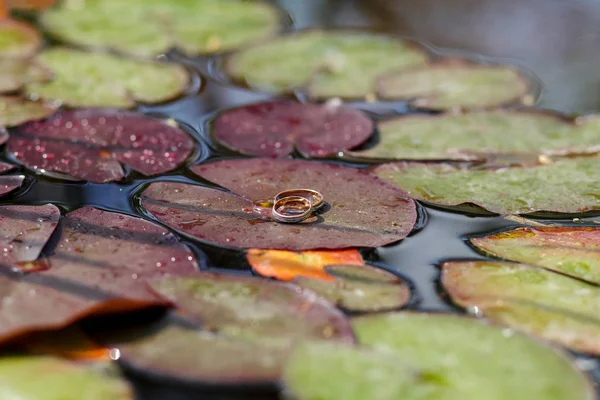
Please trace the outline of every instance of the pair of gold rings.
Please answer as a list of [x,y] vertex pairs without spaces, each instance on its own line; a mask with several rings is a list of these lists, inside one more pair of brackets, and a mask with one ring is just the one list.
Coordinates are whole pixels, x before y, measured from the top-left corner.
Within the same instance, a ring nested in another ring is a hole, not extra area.
[[275,220],[284,223],[298,223],[303,221],[310,217],[314,212],[322,207],[324,203],[324,197],[320,192],[310,189],[291,189],[280,192],[275,196],[272,208],[272,215]]

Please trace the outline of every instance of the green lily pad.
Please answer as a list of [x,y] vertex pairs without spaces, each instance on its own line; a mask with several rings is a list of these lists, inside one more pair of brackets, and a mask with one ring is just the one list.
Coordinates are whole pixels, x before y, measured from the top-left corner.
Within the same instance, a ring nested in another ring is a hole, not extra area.
[[382,165],[374,168],[372,172],[409,193],[413,198],[441,206],[452,206],[473,204],[494,213],[505,214],[518,214],[542,211],[561,213],[579,213],[596,210],[600,210],[600,183],[597,178],[597,172],[600,167],[600,158],[579,158],[530,167],[516,167],[492,169],[466,169],[460,166],[445,164],[393,163]]
[[30,399],[57,400],[132,400],[134,396],[133,391],[127,382],[116,375],[60,359],[46,356],[29,356],[5,355],[0,358],[0,391],[5,399],[13,399],[26,400]]
[[600,307],[600,287],[537,267],[498,261],[480,261],[478,262],[447,262],[442,265],[442,284],[454,302],[461,306],[473,309],[492,320],[510,325],[546,339],[558,342],[564,345],[579,350],[600,354],[600,319],[597,314]]
[[227,61],[226,69],[232,77],[262,90],[278,92],[299,88],[307,89],[312,97],[321,98],[332,97],[359,98],[375,92],[375,80],[380,75],[391,70],[426,64],[427,56],[423,51],[406,42],[381,35],[352,31],[323,31],[311,30],[276,38],[271,41],[239,52],[231,56]]
[[26,86],[27,93],[32,97],[58,101],[69,106],[78,107],[132,108],[137,102],[148,103],[158,103],[173,99],[184,92],[189,82],[189,75],[183,67],[173,64],[128,59],[104,53],[91,53],[63,48],[51,48],[38,55],[38,62],[54,74],[53,80],[45,83],[34,83]]
[[49,80],[52,76],[49,71],[28,60],[10,59],[4,59],[0,58],[0,93],[5,92],[11,92],[21,89],[26,83],[41,82]]
[[[292,388],[301,400],[358,399],[388,399],[392,398],[461,400],[468,399],[525,400],[535,399],[556,400],[594,399],[594,393],[585,376],[562,354],[526,336],[473,319],[441,314],[391,313],[359,317],[353,320],[353,326],[360,343],[376,350],[393,354],[417,372],[409,379],[401,396],[389,397],[378,373],[385,374],[387,383],[397,380],[406,381],[405,377],[397,377],[399,368],[374,370],[359,368],[365,365],[364,356],[356,355],[358,368],[320,368],[328,365],[325,360],[322,365],[318,360],[319,352],[312,352],[311,369],[297,367]],[[347,384],[357,388],[355,394],[349,394],[344,388]],[[321,357],[326,360],[332,356],[324,350]],[[308,356],[300,354],[291,360],[301,360]],[[337,397],[337,393],[348,393],[346,397]],[[364,392],[372,395],[363,398]],[[349,355],[346,365],[351,363]],[[290,378],[285,381],[290,385]]]
[[557,115],[545,112],[505,110],[460,113],[451,113],[436,115],[408,115],[380,123],[378,127],[380,140],[375,147],[364,151],[350,152],[350,155],[372,159],[419,160],[483,160],[495,155],[538,154],[551,155],[595,153],[600,149],[600,139],[598,135],[598,124],[593,120],[584,120],[575,124]]
[[48,104],[43,102],[30,101],[21,97],[15,96],[0,96],[0,127],[7,127],[16,126],[29,121],[42,119],[47,117],[55,111],[55,108]]
[[258,41],[274,34],[279,28],[279,16],[277,10],[265,3],[257,1],[181,0],[133,0],[125,2],[118,0],[87,0],[83,8],[66,1],[45,12],[42,17],[42,22],[48,32],[61,40],[78,45],[116,50],[120,52],[142,56],[152,56],[167,52],[170,48],[176,48],[190,55],[228,51]]
[[300,286],[314,291],[346,311],[356,312],[371,312],[396,309],[406,305],[410,300],[410,289],[406,283],[395,275],[384,270],[366,265],[361,266],[343,265],[326,266],[324,271],[334,279],[327,280],[302,276],[295,277],[293,282]]
[[401,70],[386,74],[378,79],[377,86],[379,95],[384,98],[396,99],[401,98],[411,100],[412,104],[416,106],[437,109],[446,109],[454,107],[471,108],[484,108],[524,102],[531,90],[528,80],[515,67],[499,65],[477,65],[453,60],[449,62]]
[[471,238],[470,242],[479,249],[496,257],[543,267],[586,280],[593,283],[600,284],[600,228],[590,227],[572,227],[545,226],[541,227],[521,227],[485,237]]
[[33,56],[41,46],[42,42],[41,34],[34,28],[26,23],[10,19],[0,19],[0,58],[5,59],[24,59]]

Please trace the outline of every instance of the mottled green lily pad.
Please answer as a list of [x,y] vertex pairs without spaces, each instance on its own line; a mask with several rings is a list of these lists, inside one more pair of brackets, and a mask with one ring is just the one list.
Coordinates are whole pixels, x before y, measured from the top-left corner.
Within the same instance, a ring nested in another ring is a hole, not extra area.
[[521,227],[485,237],[471,238],[471,243],[484,252],[497,257],[543,267],[586,280],[593,283],[600,284],[600,228],[590,227],[574,227],[543,226],[539,227]]
[[377,83],[378,94],[383,98],[398,99],[409,99],[414,106],[438,109],[446,109],[454,107],[471,108],[484,108],[516,103],[526,100],[531,89],[528,81],[515,67],[499,65],[480,65],[470,64],[458,61],[442,63],[391,72],[380,78]]
[[442,284],[454,302],[484,315],[491,319],[526,331],[543,338],[555,341],[578,350],[600,353],[600,319],[597,314],[600,309],[600,287],[537,267],[505,262],[481,261],[477,262],[447,262],[442,265]]
[[299,88],[307,88],[312,97],[321,98],[333,97],[358,98],[376,92],[375,81],[377,76],[392,70],[426,64],[427,56],[423,51],[406,42],[389,37],[356,31],[317,31],[311,30],[277,38],[269,42],[236,53],[227,60],[226,69],[232,77],[259,89],[278,92]]
[[134,398],[133,391],[127,382],[112,372],[105,372],[57,358],[42,356],[28,356],[6,355],[0,358],[0,392],[4,399],[27,400],[31,399],[56,400],[130,400]]
[[29,121],[42,119],[52,114],[56,109],[50,105],[43,102],[30,101],[18,96],[0,96],[0,127],[7,127],[16,126]]
[[397,309],[407,304],[410,299],[410,289],[406,283],[395,275],[384,270],[366,265],[361,266],[343,265],[326,266],[324,271],[334,279],[327,280],[302,276],[295,277],[293,282],[300,286],[314,291],[345,310],[356,312],[370,312]]
[[35,28],[26,23],[10,19],[2,19],[0,22],[0,58],[21,59],[27,58],[33,56],[37,51],[41,45],[42,41],[41,36]]
[[526,111],[496,110],[466,113],[451,113],[436,115],[409,115],[379,123],[379,143],[371,149],[350,153],[351,155],[370,159],[421,160],[482,160],[494,155],[537,154],[551,155],[595,153],[600,149],[600,141],[598,124],[595,119],[585,119],[577,123],[570,122],[565,118],[549,113]]
[[128,59],[104,53],[91,53],[63,48],[51,48],[38,55],[38,62],[54,74],[53,79],[46,83],[27,84],[26,89],[29,95],[38,98],[58,101],[71,107],[88,107],[129,108],[134,106],[136,102],[149,103],[157,103],[173,99],[185,91],[189,82],[188,73],[183,67],[173,64]]
[[526,168],[518,167],[491,169],[466,169],[460,166],[445,164],[393,163],[378,166],[372,170],[375,174],[405,190],[415,199],[443,206],[454,206],[468,204],[474,204],[493,213],[506,214],[518,214],[544,211],[562,213],[580,213],[600,209],[600,182],[597,178],[600,162],[600,158],[579,158]]
[[144,56],[160,55],[173,47],[191,55],[231,50],[271,36],[279,29],[279,16],[277,10],[266,4],[258,1],[180,0],[132,0],[124,2],[120,0],[85,0],[85,8],[69,2],[63,2],[56,7],[45,12],[42,17],[42,23],[50,34],[64,41],[83,46],[112,49],[120,52]]
[[[441,314],[392,313],[360,317],[353,320],[353,326],[361,344],[395,355],[409,367],[417,372],[408,378],[398,377],[399,367],[392,369],[365,369],[365,355],[356,354],[357,368],[350,370],[350,367],[324,368],[332,357],[329,351],[296,354],[291,360],[308,360],[306,367],[296,364],[292,370],[294,376],[285,375],[288,386],[303,400],[366,399],[436,399],[455,400],[474,399],[527,400],[535,399],[556,400],[594,399],[594,393],[586,378],[564,355],[526,336],[473,319]],[[398,380],[406,382],[401,396],[388,396],[387,387],[378,373],[384,374],[387,383]],[[348,385],[355,387],[355,391],[350,393],[344,388]],[[350,354],[345,365],[352,365]],[[348,396],[337,396],[341,392]],[[319,356],[324,360],[322,365]]]

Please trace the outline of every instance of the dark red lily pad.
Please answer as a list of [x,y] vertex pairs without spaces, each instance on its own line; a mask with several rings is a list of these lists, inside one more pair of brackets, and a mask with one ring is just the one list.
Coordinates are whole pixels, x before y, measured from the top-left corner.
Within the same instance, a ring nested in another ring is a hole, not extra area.
[[[200,186],[171,182],[159,182],[151,184],[142,195],[142,205],[159,220],[178,231],[204,241],[219,245],[242,248],[280,249],[287,250],[334,249],[357,247],[377,247],[403,239],[411,230],[416,220],[415,203],[405,192],[365,171],[324,163],[294,160],[266,159],[239,159],[216,162],[193,167],[192,171],[202,177],[230,190],[236,194]],[[310,188],[321,192],[327,204],[319,215],[298,224],[282,224],[271,219],[267,213],[258,213],[253,210],[252,201],[273,198],[278,192],[292,188]]]
[[0,173],[8,172],[9,171],[15,168],[15,166],[7,163],[3,162],[0,161]]
[[19,188],[23,183],[26,178],[22,175],[12,175],[10,176],[0,176],[0,196],[6,195],[15,190]]
[[181,166],[194,149],[194,142],[188,134],[171,123],[132,113],[103,110],[62,111],[43,121],[27,123],[17,128],[8,143],[8,150],[18,159],[29,167],[41,171],[49,171],[63,173],[75,178],[99,183],[119,180],[126,176],[121,164],[125,164],[132,169],[145,175],[153,175],[167,172]]
[[286,157],[296,149],[305,157],[324,157],[357,147],[366,141],[373,133],[373,123],[363,112],[336,102],[321,104],[304,104],[288,101],[273,101],[244,106],[223,112],[214,122],[213,133],[214,138],[226,147],[243,154],[268,157]]
[[[33,331],[58,329],[89,315],[128,311],[151,306],[167,306],[171,303],[150,289],[144,279],[177,274],[189,274],[197,269],[195,259],[190,250],[165,229],[148,221],[116,213],[85,207],[72,212],[63,218],[59,231],[60,237],[52,254],[46,259],[37,260],[47,269],[27,274],[14,270],[19,265],[4,265],[12,268],[0,268],[0,296],[3,305],[0,311],[0,342]],[[30,229],[38,229],[39,207],[21,206],[18,216],[13,209],[11,215],[20,219],[19,224]]]

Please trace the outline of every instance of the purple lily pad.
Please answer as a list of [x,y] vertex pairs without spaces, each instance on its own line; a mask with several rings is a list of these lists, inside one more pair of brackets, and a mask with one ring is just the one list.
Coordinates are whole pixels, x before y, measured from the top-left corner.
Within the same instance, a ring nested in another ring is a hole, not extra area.
[[33,169],[63,173],[75,178],[100,183],[121,180],[125,175],[121,163],[145,175],[153,175],[168,172],[182,165],[194,149],[194,142],[188,134],[170,123],[137,114],[104,110],[62,111],[43,121],[27,123],[17,128],[8,141],[8,150],[24,164]]
[[[242,248],[280,249],[287,250],[334,249],[357,247],[377,247],[403,239],[411,230],[416,220],[416,209],[414,201],[403,191],[365,171],[326,163],[294,160],[268,159],[240,159],[220,161],[193,167],[192,171],[201,177],[227,188],[235,193],[199,186],[172,182],[159,182],[151,184],[142,195],[142,205],[159,220],[178,231],[201,240],[219,245]],[[310,188],[321,192],[327,204],[320,214],[298,224],[284,224],[274,221],[268,214],[254,212],[252,201],[271,199],[279,192],[290,188]]]
[[269,157],[286,157],[296,149],[305,157],[324,157],[354,148],[362,144],[371,136],[374,127],[372,121],[362,112],[351,107],[332,102],[321,104],[304,104],[288,101],[273,101],[244,106],[226,111],[215,120],[213,130],[213,137],[223,145],[242,154]]

